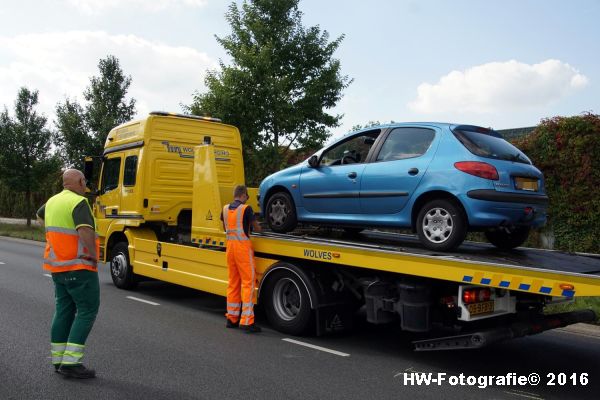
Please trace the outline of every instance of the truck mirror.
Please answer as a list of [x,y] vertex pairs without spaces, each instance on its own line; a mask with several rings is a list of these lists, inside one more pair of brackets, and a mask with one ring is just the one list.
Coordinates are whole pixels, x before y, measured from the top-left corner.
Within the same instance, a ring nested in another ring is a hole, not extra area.
[[91,184],[93,177],[94,166],[94,162],[92,157],[87,157],[85,158],[84,167],[84,176],[89,186]]
[[316,168],[318,165],[318,158],[315,154],[308,159],[308,165],[313,168]]

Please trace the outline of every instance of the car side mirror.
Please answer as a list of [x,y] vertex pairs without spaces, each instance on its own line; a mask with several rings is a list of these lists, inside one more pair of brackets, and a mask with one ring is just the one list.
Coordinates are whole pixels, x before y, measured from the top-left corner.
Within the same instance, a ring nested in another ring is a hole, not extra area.
[[312,168],[316,168],[318,165],[318,158],[315,154],[308,159],[308,165]]

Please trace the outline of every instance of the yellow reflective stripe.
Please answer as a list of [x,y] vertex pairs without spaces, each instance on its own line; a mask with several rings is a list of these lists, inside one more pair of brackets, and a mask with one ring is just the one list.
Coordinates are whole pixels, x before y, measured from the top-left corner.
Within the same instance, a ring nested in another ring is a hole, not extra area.
[[65,228],[61,227],[49,226],[45,228],[46,232],[55,232],[65,234],[74,235],[78,235],[78,233],[76,229]]
[[97,265],[96,263],[90,260],[82,259],[72,259],[74,260],[62,261],[44,260],[45,264],[47,264],[53,267],[62,267],[69,266],[78,265],[82,264],[87,265],[94,267],[98,266]]

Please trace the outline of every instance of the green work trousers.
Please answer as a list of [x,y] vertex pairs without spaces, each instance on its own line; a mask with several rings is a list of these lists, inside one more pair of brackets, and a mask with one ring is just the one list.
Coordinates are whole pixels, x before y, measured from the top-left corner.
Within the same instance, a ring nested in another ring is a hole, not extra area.
[[[75,359],[76,364],[83,355],[83,348],[94,323],[100,304],[98,272],[86,270],[52,273],[55,290],[55,296],[56,308],[52,323],[51,334],[51,344],[59,344],[63,347],[73,345],[79,348],[80,356]],[[58,351],[52,356],[60,356],[63,351]],[[58,359],[53,359],[53,364],[59,364]],[[62,363],[67,364],[66,359]]]

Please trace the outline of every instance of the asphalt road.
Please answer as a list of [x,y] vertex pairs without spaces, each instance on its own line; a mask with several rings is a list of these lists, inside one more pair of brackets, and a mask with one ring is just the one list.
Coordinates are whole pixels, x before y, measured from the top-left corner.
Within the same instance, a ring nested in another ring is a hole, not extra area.
[[[343,399],[600,399],[600,338],[556,331],[500,344],[481,351],[455,351],[431,353],[416,353],[411,350],[410,336],[393,327],[372,326],[362,322],[352,333],[334,337],[290,337],[267,328],[256,336],[224,328],[224,298],[160,282],[144,282],[133,293],[113,287],[106,265],[101,267],[101,310],[89,339],[85,364],[97,370],[98,377],[93,380],[68,380],[53,372],[49,358],[49,331],[53,308],[53,284],[41,267],[42,246],[31,242],[0,238],[0,399]],[[542,379],[540,385],[475,387],[449,384],[448,378],[462,374],[476,376],[538,373]],[[429,386],[411,384],[403,378],[412,372],[445,373],[446,382]],[[290,339],[322,347],[316,350],[284,339]],[[556,374],[555,386],[547,386],[549,372]],[[582,386],[581,373],[587,373],[588,383]],[[571,383],[573,372],[577,375],[577,385]],[[152,304],[132,299],[127,296],[156,303]],[[568,379],[561,387],[562,376]],[[259,316],[258,323],[267,324]]]

